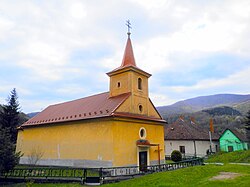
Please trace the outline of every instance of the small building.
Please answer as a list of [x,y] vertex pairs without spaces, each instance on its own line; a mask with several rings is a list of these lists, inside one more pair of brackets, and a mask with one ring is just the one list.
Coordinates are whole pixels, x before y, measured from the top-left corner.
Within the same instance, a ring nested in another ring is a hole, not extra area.
[[[164,126],[166,122],[160,115],[149,98],[148,87],[148,80],[151,75],[137,67],[134,57],[130,35],[129,33],[121,66],[107,73],[110,78],[109,91],[91,96],[49,106],[43,111],[20,126],[18,131],[17,146],[16,150],[23,154],[20,160],[21,164],[55,165],[62,166],[93,167],[135,166],[145,167],[147,165],[151,165],[164,163],[165,159],[164,154]],[[96,77],[93,75],[92,80]]]
[[235,129],[228,128],[226,129],[225,129],[219,139],[220,145],[220,150],[222,151],[229,152],[243,150],[247,150],[249,149],[248,145],[248,141],[245,135],[241,133]]
[[212,133],[211,140],[212,140],[210,143],[209,131],[204,129],[196,123],[191,120],[184,120],[181,116],[178,120],[171,124],[167,124],[165,127],[165,157],[169,157],[174,150],[178,150],[182,153],[183,157],[203,157],[207,155],[210,151],[212,148],[212,152],[217,152],[219,149],[219,137],[216,133]]

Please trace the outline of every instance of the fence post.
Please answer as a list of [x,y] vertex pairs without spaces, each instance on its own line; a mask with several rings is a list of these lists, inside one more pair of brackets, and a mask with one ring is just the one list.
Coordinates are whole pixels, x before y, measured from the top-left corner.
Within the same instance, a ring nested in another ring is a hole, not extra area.
[[86,180],[87,173],[87,169],[85,167],[83,170],[84,174],[83,172],[83,181],[82,179],[83,183],[83,185]]
[[99,168],[99,179],[100,183],[102,183],[103,173],[103,168],[101,168],[103,167]]

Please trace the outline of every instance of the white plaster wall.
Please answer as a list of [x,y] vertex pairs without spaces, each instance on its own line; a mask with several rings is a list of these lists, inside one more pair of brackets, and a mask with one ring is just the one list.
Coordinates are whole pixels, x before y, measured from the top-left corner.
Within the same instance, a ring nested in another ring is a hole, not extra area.
[[[185,146],[185,155],[188,156],[194,156],[195,153],[194,142],[193,140],[165,140],[165,155],[171,155],[172,151],[175,150],[179,150],[179,146]],[[195,140],[196,151],[196,155],[201,157],[205,156],[208,149],[210,149],[210,141],[199,141]],[[219,146],[219,141],[213,141],[212,150],[214,152],[216,152],[215,145]],[[219,149],[219,147],[218,146],[218,151]]]

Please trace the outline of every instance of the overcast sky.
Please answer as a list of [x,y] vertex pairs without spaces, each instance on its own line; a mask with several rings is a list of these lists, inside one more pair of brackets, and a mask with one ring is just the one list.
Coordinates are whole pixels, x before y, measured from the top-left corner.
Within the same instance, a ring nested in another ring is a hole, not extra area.
[[131,36],[136,62],[138,67],[152,74],[149,83],[150,98],[156,106],[168,105],[181,100],[203,95],[209,95],[223,93],[250,94],[250,0],[213,0],[209,1],[203,0],[107,0],[0,0],[0,103],[5,104],[9,93],[13,88],[17,89],[20,104],[23,112],[29,112],[40,111],[51,104],[72,100],[107,91],[109,90],[109,78],[106,73],[120,66],[127,38],[125,20],[130,19],[132,25]]

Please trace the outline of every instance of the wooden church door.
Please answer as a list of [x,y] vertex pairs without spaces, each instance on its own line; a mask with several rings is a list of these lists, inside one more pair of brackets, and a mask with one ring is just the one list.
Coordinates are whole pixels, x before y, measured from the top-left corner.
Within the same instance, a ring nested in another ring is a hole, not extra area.
[[139,152],[139,167],[140,171],[146,171],[147,169],[147,151],[142,151],[144,152]]

